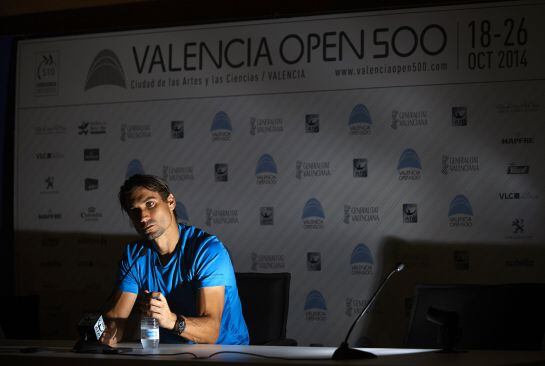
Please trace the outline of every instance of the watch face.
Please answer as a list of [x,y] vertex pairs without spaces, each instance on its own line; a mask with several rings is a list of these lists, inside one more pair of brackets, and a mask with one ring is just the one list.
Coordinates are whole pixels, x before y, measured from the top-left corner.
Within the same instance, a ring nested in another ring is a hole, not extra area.
[[185,320],[181,317],[178,318],[177,327],[178,333],[182,333],[185,329]]

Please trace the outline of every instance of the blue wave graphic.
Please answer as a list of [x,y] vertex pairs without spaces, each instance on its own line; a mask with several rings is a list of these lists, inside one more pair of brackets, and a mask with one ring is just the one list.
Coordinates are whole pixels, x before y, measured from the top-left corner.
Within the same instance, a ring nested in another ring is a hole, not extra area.
[[373,264],[374,262],[371,251],[370,250],[365,244],[361,243],[360,242],[354,249],[351,255],[350,262],[350,264],[361,263],[366,263]]
[[230,119],[226,112],[220,111],[214,117],[213,122],[211,127],[211,131],[222,130],[232,131],[232,128]]
[[189,221],[189,218],[186,207],[185,206],[182,202],[178,201],[176,201],[176,207],[175,209],[178,220],[179,221]]
[[90,67],[87,76],[84,89],[86,91],[92,88],[103,85],[112,85],[126,88],[126,84],[124,72],[120,62],[115,53],[108,49],[104,49],[97,54]]
[[365,105],[361,104],[357,104],[353,109],[350,115],[349,120],[349,125],[356,124],[365,123],[370,125],[372,124],[372,120],[369,112]]
[[127,179],[136,174],[145,174],[145,172],[142,164],[138,159],[134,159],[128,164],[126,172],[125,179]]
[[410,149],[412,148],[408,148],[403,151],[403,152],[399,160],[397,169],[400,170],[405,168],[409,168],[422,169],[421,164],[419,157],[415,151],[416,150]]
[[263,154],[259,159],[257,164],[255,173],[256,175],[262,173],[272,173],[276,174],[277,173],[277,169],[276,164],[272,156],[268,154]]
[[320,292],[316,290],[312,290],[307,296],[305,303],[304,310],[319,309],[326,311],[327,309],[326,302],[324,298]]
[[472,207],[468,199],[463,195],[457,195],[450,203],[448,216],[451,217],[450,216],[462,214],[466,215],[473,216],[473,212]]
[[305,218],[318,217],[324,219],[325,219],[325,214],[323,208],[321,204],[317,199],[313,198],[310,198],[306,203],[303,210],[302,218],[305,219]]

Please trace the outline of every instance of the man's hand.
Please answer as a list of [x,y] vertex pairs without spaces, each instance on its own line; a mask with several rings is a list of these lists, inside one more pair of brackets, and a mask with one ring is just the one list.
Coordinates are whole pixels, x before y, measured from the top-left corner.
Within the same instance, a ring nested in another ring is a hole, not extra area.
[[170,309],[166,299],[161,292],[150,292],[146,290],[141,303],[141,308],[143,316],[150,317],[157,319],[159,323],[160,327],[168,329],[173,329],[175,325],[177,318],[176,314],[172,313]]

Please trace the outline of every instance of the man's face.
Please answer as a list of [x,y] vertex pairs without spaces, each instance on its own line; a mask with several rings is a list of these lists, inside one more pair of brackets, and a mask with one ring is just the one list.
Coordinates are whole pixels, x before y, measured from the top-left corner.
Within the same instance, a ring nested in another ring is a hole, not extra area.
[[159,193],[147,189],[143,187],[139,187],[134,190],[130,198],[128,209],[129,216],[137,232],[148,240],[152,240],[157,238],[164,234],[167,229],[172,225],[177,224],[173,213],[175,206],[175,199],[171,193],[167,198],[165,202]]

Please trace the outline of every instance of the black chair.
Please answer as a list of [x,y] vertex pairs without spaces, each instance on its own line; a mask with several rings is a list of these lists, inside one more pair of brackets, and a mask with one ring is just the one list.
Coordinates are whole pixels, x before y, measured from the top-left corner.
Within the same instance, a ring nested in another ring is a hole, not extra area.
[[30,295],[26,296],[0,296],[0,326],[3,332],[4,337],[8,339],[40,339],[39,295]]
[[440,329],[436,321],[438,317],[455,319],[455,339],[454,349],[529,350],[541,350],[545,329],[545,284],[520,284],[490,285],[418,285],[416,289],[406,346],[417,348],[444,348],[441,339],[446,337],[444,332],[440,338]]
[[243,314],[248,328],[251,345],[297,346],[297,342],[292,339],[286,338],[286,327],[288,315],[289,303],[289,290],[291,277],[290,273],[236,273],[238,291],[241,302]]

